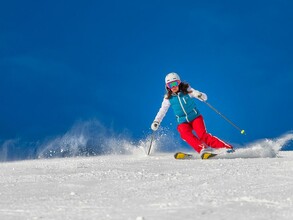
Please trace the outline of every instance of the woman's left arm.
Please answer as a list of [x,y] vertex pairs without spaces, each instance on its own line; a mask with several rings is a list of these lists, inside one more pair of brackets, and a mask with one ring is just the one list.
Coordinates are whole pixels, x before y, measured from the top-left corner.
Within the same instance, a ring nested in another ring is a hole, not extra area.
[[189,86],[188,91],[192,91],[189,93],[190,97],[193,97],[199,99],[201,101],[207,101],[208,98],[206,94],[197,90],[196,90],[191,87],[190,88]]

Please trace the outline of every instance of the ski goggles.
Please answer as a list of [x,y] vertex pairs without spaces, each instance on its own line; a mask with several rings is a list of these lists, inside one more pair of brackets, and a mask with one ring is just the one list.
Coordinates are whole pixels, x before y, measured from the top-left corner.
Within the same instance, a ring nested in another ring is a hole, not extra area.
[[170,89],[174,87],[175,87],[179,86],[180,82],[179,80],[175,80],[177,81],[173,81],[166,84],[166,86]]

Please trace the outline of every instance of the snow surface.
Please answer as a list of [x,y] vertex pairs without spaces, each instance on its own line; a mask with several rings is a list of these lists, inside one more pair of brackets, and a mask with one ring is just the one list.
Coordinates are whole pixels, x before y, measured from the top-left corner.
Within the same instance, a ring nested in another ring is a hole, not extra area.
[[293,219],[293,151],[278,151],[288,140],[292,140],[292,133],[274,140],[260,140],[236,151],[232,156],[220,155],[219,159],[203,160],[198,159],[190,160],[175,160],[172,152],[161,153],[155,147],[150,157],[145,154],[148,144],[136,147],[127,146],[128,150],[126,154],[106,155],[91,157],[80,157],[28,160],[14,162],[0,163],[0,219],[108,219],[159,220],[186,219],[246,219]]

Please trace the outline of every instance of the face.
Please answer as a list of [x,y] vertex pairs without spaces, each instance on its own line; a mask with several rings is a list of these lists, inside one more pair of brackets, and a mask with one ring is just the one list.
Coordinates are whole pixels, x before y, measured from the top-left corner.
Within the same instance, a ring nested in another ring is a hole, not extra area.
[[173,81],[168,83],[167,84],[166,86],[174,93],[178,92],[179,91],[179,87],[180,81],[179,80],[175,80],[177,81]]
[[179,91],[179,86],[175,86],[171,88],[171,90],[174,94],[175,93]]

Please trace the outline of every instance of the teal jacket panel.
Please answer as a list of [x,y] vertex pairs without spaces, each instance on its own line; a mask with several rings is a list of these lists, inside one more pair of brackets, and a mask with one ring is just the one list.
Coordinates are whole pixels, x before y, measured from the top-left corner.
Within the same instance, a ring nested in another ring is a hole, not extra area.
[[200,113],[197,108],[196,105],[195,99],[190,97],[189,94],[184,95],[184,94],[180,92],[176,95],[172,95],[172,97],[168,100],[170,100],[171,106],[176,116],[178,124],[179,123],[180,124],[186,122],[190,122],[200,115]]

